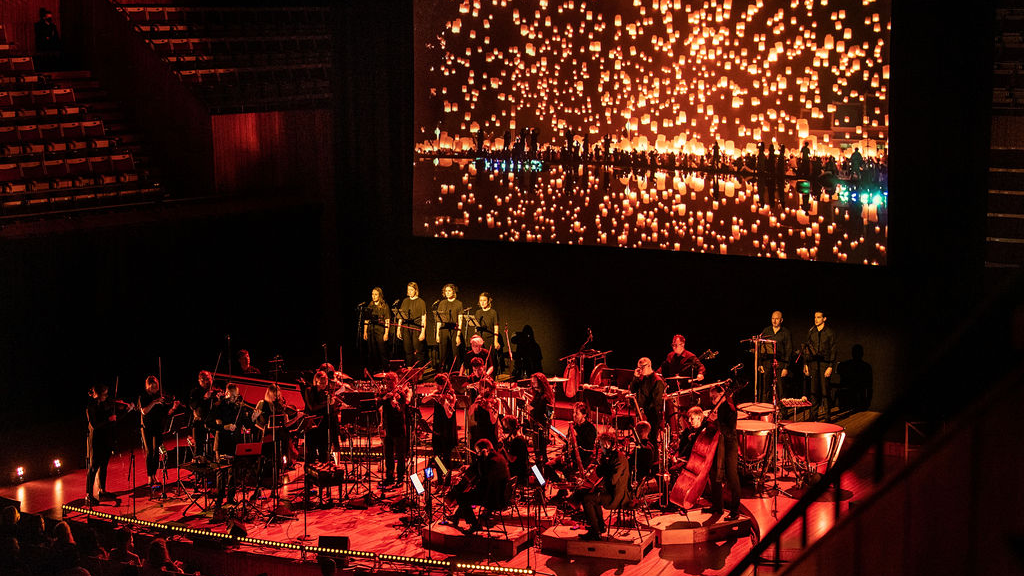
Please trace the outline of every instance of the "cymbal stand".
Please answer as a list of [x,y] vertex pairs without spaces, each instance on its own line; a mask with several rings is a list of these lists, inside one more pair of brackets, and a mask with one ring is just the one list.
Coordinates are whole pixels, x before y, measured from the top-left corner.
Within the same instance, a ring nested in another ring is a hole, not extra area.
[[[773,418],[772,438],[770,448],[771,452],[769,461],[765,466],[771,470],[771,487],[767,486],[763,481],[764,477],[767,473],[767,469],[761,473],[763,491],[772,493],[772,502],[771,511],[772,517],[777,517],[778,511],[778,495],[782,494],[790,498],[794,497],[788,492],[780,488],[778,482],[778,478],[781,473],[781,466],[778,455],[781,422],[780,413],[780,401],[778,391],[778,361],[773,352],[771,380],[772,384]],[[774,350],[775,342],[765,338],[764,343],[770,342]],[[755,375],[757,370],[755,367]]]

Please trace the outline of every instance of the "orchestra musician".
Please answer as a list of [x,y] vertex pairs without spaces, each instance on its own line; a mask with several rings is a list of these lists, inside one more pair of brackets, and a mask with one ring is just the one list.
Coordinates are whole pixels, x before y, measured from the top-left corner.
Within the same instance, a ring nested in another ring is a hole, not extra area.
[[374,287],[371,292],[371,300],[364,310],[363,331],[362,338],[368,345],[369,367],[375,373],[387,369],[389,356],[387,349],[387,342],[389,338],[390,322],[390,310],[386,303],[381,287]]
[[436,390],[427,397],[434,401],[432,433],[431,443],[434,456],[438,457],[447,468],[451,469],[453,462],[453,452],[457,444],[456,401],[456,397],[448,374],[442,373],[435,377]]
[[554,407],[555,397],[554,390],[544,373],[536,372],[531,377],[531,390],[532,394],[528,415],[534,432],[533,436],[534,460],[540,467],[547,463],[547,451],[550,425]]
[[472,472],[466,472],[476,479],[454,495],[459,507],[454,516],[446,519],[450,524],[458,528],[460,520],[465,519],[469,525],[466,534],[471,534],[480,530],[481,526],[472,505],[482,505],[488,512],[500,509],[504,503],[505,488],[510,476],[508,464],[505,458],[495,450],[494,445],[489,439],[483,438],[476,441],[474,445],[476,452]]
[[251,360],[249,352],[245,348],[238,351],[237,356],[239,364],[239,370],[242,375],[251,376],[259,376],[261,371],[251,364]]
[[497,445],[498,403],[493,388],[484,387],[469,409],[471,416],[469,420],[469,442],[474,445],[481,439],[486,439],[490,441],[492,446]]
[[[105,488],[108,464],[113,450],[114,427],[117,421],[117,406],[114,401],[108,398],[108,387],[102,384],[91,387],[89,394],[90,398],[86,412],[88,427],[88,466],[85,505],[90,506],[98,504],[100,499],[114,499],[114,494],[107,492]],[[98,497],[93,496],[93,490],[98,475],[99,489]]]
[[759,374],[766,386],[770,386],[776,377],[780,386],[783,380],[788,374],[788,366],[792,351],[792,339],[789,329],[782,325],[783,317],[781,311],[776,310],[771,314],[770,325],[762,330],[759,338],[775,341],[775,346],[765,343],[759,344],[757,369]]
[[658,436],[663,420],[663,407],[666,385],[661,375],[653,371],[650,358],[642,357],[638,361],[629,389],[636,395],[636,401],[643,414],[643,418],[652,426],[648,436],[652,443],[657,444]]
[[630,458],[630,467],[634,472],[636,481],[642,481],[651,477],[655,473],[655,468],[657,451],[655,446],[649,438],[651,426],[647,421],[641,420],[634,427],[634,437],[636,444]]
[[462,375],[473,371],[474,367],[474,361],[479,360],[484,373],[490,375],[493,371],[493,367],[491,351],[484,347],[484,338],[478,334],[470,337],[470,349],[464,354],[462,363],[458,374]]
[[685,467],[697,439],[703,429],[704,417],[704,411],[698,406],[691,406],[686,413],[686,424],[677,441],[678,443],[673,455],[673,464],[670,468],[670,472],[677,472]]
[[[214,406],[211,426],[215,433],[215,452],[219,461],[224,458],[233,457],[235,453],[235,449],[240,442],[246,425],[251,424],[251,414],[242,401],[237,384],[229,382],[223,395]],[[218,474],[215,508],[221,508],[226,490],[228,499],[233,501],[235,493],[235,470],[233,466],[226,474]]]
[[457,287],[450,283],[444,286],[442,292],[443,298],[435,307],[436,323],[435,334],[439,347],[439,360],[441,364],[440,369],[444,371],[450,371],[459,355],[459,348],[461,344],[461,335],[463,319],[463,309],[461,301],[457,299]]
[[273,440],[275,452],[275,466],[283,459],[287,462],[289,467],[295,456],[292,451],[290,427],[300,420],[303,414],[284,402],[278,384],[269,384],[265,392],[264,399],[259,401],[253,411],[253,423],[262,433],[264,443]]
[[315,418],[319,419],[315,427],[308,428],[305,438],[307,447],[305,457],[307,463],[328,461],[329,457],[330,438],[329,407],[333,397],[328,386],[329,377],[327,371],[320,369],[315,372],[312,385],[303,388],[303,394],[306,415]]
[[526,485],[530,476],[528,444],[525,436],[520,433],[520,425],[517,419],[511,415],[507,415],[502,420],[502,428],[505,435],[502,441],[503,454],[506,458],[512,478],[521,485]]
[[195,449],[195,457],[207,457],[210,447],[209,438],[209,428],[207,424],[212,412],[212,408],[216,398],[216,391],[213,387],[213,376],[208,370],[199,371],[197,386],[190,392],[188,404],[192,411],[193,415],[192,430]]
[[695,354],[685,349],[686,338],[677,333],[673,338],[671,344],[672,351],[667,356],[660,366],[658,370],[662,377],[684,376],[699,381],[703,380],[705,376],[705,366]]
[[723,512],[723,502],[722,483],[725,483],[730,497],[724,506],[729,512],[725,520],[734,521],[739,517],[740,489],[738,470],[738,442],[736,430],[737,410],[730,397],[724,397],[725,391],[721,385],[715,385],[710,389],[711,401],[719,407],[707,416],[708,425],[717,429],[719,433],[719,440],[714,459],[708,473],[708,480],[711,490],[711,506],[702,510],[706,513],[717,514]]
[[804,375],[810,377],[810,395],[812,403],[811,414],[817,417],[822,403],[824,403],[824,419],[828,422],[831,418],[830,380],[838,360],[838,346],[836,334],[826,323],[828,318],[821,311],[815,311],[814,316],[814,324],[808,333],[807,340],[803,347],[804,365]]
[[380,399],[381,419],[383,427],[383,436],[385,471],[385,478],[380,484],[380,488],[385,489],[392,487],[396,482],[395,471],[397,462],[398,484],[405,479],[407,471],[406,457],[409,450],[409,442],[407,426],[408,407],[412,400],[413,393],[407,382],[401,381],[396,373],[388,372],[384,379],[385,392]]
[[141,430],[142,442],[146,455],[145,459],[148,482],[151,487],[158,483],[156,474],[159,467],[160,448],[163,444],[163,434],[167,429],[169,416],[181,406],[179,402],[163,395],[160,382],[156,376],[150,375],[145,379],[145,389],[136,402],[141,415]]
[[[548,467],[560,472],[564,478],[571,477],[572,473],[582,473],[590,465],[594,452],[597,434],[596,426],[590,421],[586,404],[582,402],[575,402],[573,409],[573,421],[567,435],[568,441],[565,447],[567,453],[560,454],[548,463]],[[579,463],[575,460],[578,453]]]
[[627,494],[629,486],[629,469],[626,456],[616,448],[615,434],[605,432],[598,439],[599,454],[592,474],[597,480],[591,488],[586,482],[594,480],[588,478],[584,480],[582,504],[589,530],[579,538],[589,541],[599,540],[605,528],[602,507],[612,509],[620,507]]
[[426,349],[427,307],[423,300],[419,298],[419,290],[417,282],[408,282],[407,287],[407,296],[401,303],[397,320],[398,326],[397,336],[403,343],[405,354],[406,367],[411,368],[426,360]]

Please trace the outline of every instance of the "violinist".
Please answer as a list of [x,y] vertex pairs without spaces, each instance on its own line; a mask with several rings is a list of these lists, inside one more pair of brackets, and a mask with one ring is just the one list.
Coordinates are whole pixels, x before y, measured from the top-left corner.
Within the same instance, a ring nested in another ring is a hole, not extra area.
[[614,434],[605,432],[599,436],[597,443],[599,451],[594,472],[598,483],[582,495],[582,505],[587,519],[588,531],[579,538],[588,541],[598,540],[605,529],[602,507],[612,509],[620,507],[627,494],[629,486],[629,469],[626,456],[616,448],[616,440]]
[[294,456],[291,452],[291,441],[289,428],[304,415],[293,407],[286,404],[281,398],[279,385],[269,384],[265,392],[264,399],[257,404],[253,412],[253,421],[256,427],[263,432],[263,443],[273,440],[277,457],[285,456],[289,462],[294,461]]
[[[213,408],[213,428],[216,432],[215,448],[218,459],[234,456],[236,447],[240,441],[245,426],[251,422],[249,410],[241,400],[238,387],[235,383],[229,383],[223,395]],[[223,501],[226,487],[229,500],[233,500],[235,491],[234,482],[235,469],[231,468],[227,475],[219,474],[215,507],[219,509]]]
[[212,412],[213,405],[216,400],[216,391],[213,387],[213,376],[208,370],[199,371],[197,386],[192,389],[189,396],[189,405],[193,415],[192,430],[196,457],[206,457],[210,448],[209,435],[209,428],[207,424]]
[[496,451],[492,442],[485,438],[477,441],[474,445],[477,454],[471,472],[477,481],[467,485],[467,489],[455,495],[458,507],[455,515],[446,520],[457,528],[461,519],[465,519],[469,525],[465,533],[470,534],[477,532],[481,527],[473,508],[473,504],[485,507],[489,511],[499,510],[504,504],[505,488],[510,476],[508,464],[505,458]]
[[736,431],[737,411],[730,396],[726,396],[724,388],[719,384],[710,389],[711,400],[718,407],[707,416],[708,426],[716,428],[719,432],[719,440],[716,452],[708,474],[708,482],[711,488],[711,506],[702,510],[706,513],[714,514],[723,512],[723,503],[722,482],[724,481],[729,493],[729,499],[726,505],[729,513],[725,520],[734,521],[739,517],[740,489],[738,470],[738,444]]
[[143,446],[146,454],[146,469],[149,483],[151,487],[156,485],[158,481],[156,476],[159,465],[160,449],[163,444],[163,435],[168,426],[168,419],[171,413],[177,410],[180,405],[178,401],[163,395],[160,382],[156,376],[150,375],[145,379],[145,391],[138,397],[137,406],[142,416],[142,426],[141,430]]
[[331,391],[328,387],[329,376],[327,371],[320,369],[314,374],[313,384],[302,389],[307,415],[319,419],[317,425],[308,429],[306,433],[306,444],[307,448],[306,457],[307,462],[326,462],[329,458],[330,439],[329,434],[330,427],[329,418],[329,406],[332,399]]
[[451,469],[453,462],[452,454],[457,444],[457,425],[455,416],[456,406],[456,397],[449,376],[442,372],[435,377],[436,391],[427,397],[434,401],[432,430],[433,430],[431,443],[434,456],[440,458],[447,468]]
[[376,373],[387,368],[389,357],[387,350],[387,342],[389,337],[390,321],[390,310],[384,299],[382,288],[374,287],[371,292],[371,301],[363,310],[363,329],[362,338],[368,344],[369,363],[370,369]]
[[513,416],[509,415],[502,418],[502,428],[505,435],[502,442],[503,449],[502,451],[507,460],[511,476],[519,485],[526,485],[529,480],[530,473],[529,468],[529,461],[528,444],[525,436],[520,433],[520,426],[518,420]]
[[653,371],[650,358],[642,357],[638,361],[633,378],[629,387],[630,391],[636,394],[636,401],[643,413],[643,417],[651,426],[651,430],[648,436],[652,443],[657,444],[658,437],[663,419],[663,404],[666,385],[661,375]]
[[406,457],[409,449],[409,442],[407,426],[408,416],[408,407],[412,399],[412,391],[407,382],[401,381],[396,373],[388,372],[384,378],[385,394],[380,398],[381,420],[383,427],[383,435],[385,470],[385,477],[379,488],[386,489],[396,484],[395,469],[397,460],[397,468],[399,483],[406,477],[407,469]]
[[[100,384],[91,388],[89,393],[90,401],[87,406],[88,440],[88,467],[86,487],[87,494],[85,500],[86,506],[98,505],[100,499],[114,499],[114,495],[106,491],[105,487],[108,463],[113,450],[113,437],[114,427],[117,420],[117,407],[114,401],[108,399],[108,386]],[[98,498],[93,496],[93,489],[98,475],[99,482],[99,491]]]
[[531,386],[532,396],[529,406],[529,417],[533,431],[533,441],[534,457],[537,464],[542,465],[547,462],[547,451],[549,434],[555,399],[554,390],[544,373],[536,372],[531,377]]
[[477,397],[469,409],[471,415],[469,431],[469,441],[474,445],[479,440],[488,439],[493,447],[497,442],[498,404],[492,389],[486,387]]

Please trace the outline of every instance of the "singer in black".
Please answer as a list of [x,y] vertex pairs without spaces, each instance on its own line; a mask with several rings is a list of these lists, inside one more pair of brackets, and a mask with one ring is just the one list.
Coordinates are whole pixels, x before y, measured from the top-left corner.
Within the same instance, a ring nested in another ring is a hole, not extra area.
[[369,304],[362,308],[363,320],[363,340],[367,343],[369,368],[375,373],[387,370],[389,355],[387,351],[387,343],[389,338],[390,322],[390,310],[387,305],[381,288],[376,287],[371,290],[371,300]]
[[705,367],[696,355],[685,349],[686,340],[684,336],[677,334],[673,336],[671,344],[672,351],[667,356],[657,371],[665,378],[677,376],[688,377],[698,381],[704,380],[705,374]]
[[531,377],[531,389],[532,397],[530,401],[528,414],[529,418],[529,427],[533,432],[533,445],[535,462],[540,466],[546,465],[549,433],[555,400],[554,390],[544,373],[536,372]]
[[435,303],[436,326],[435,335],[439,345],[439,357],[441,371],[450,372],[453,368],[458,357],[461,341],[462,317],[463,307],[462,302],[457,299],[457,289],[455,285],[448,283],[443,288],[443,299]]
[[[588,531],[579,537],[583,540],[598,540],[605,529],[602,507],[612,509],[620,507],[627,495],[629,484],[629,466],[626,456],[616,448],[615,435],[610,433],[602,433],[596,442],[600,451],[597,457],[597,465],[594,472],[596,479],[584,479],[584,490],[590,489],[582,497],[582,504],[587,520]],[[587,486],[588,481],[594,482],[593,486]]]
[[490,513],[505,507],[505,489],[510,477],[509,467],[505,458],[495,450],[493,443],[487,439],[480,439],[474,445],[477,454],[474,463],[477,482],[476,486],[456,495],[458,506],[455,516],[447,520],[457,528],[460,520],[464,519],[470,524],[465,533],[470,534],[479,531],[481,527],[472,506],[476,504],[482,506]]
[[329,432],[329,405],[331,401],[331,396],[328,387],[328,373],[323,370],[317,370],[313,378],[313,385],[303,388],[303,397],[305,405],[305,415],[317,419],[316,426],[306,429],[305,436],[307,446],[305,455],[307,463],[328,461],[330,441]]
[[[107,468],[113,449],[113,437],[114,429],[117,419],[117,411],[115,403],[108,398],[108,387],[104,385],[96,385],[90,391],[90,399],[86,412],[88,427],[88,450],[87,457],[89,465],[87,474],[85,503],[89,506],[98,504],[100,499],[114,498],[113,494],[107,492],[105,488]],[[93,495],[93,489],[98,475],[99,491],[98,498]]]
[[[216,398],[216,392],[213,387],[213,377],[209,371],[204,370],[199,373],[197,386],[193,388],[189,396],[189,407],[192,411],[193,415],[192,430],[196,457],[208,457],[211,446],[209,439],[209,429],[207,425],[212,413],[212,408]],[[240,361],[242,357],[242,350],[239,355]],[[247,351],[244,357],[248,358]]]
[[398,325],[397,337],[402,340],[405,353],[406,367],[411,368],[418,364],[422,364],[427,359],[426,350],[427,307],[423,300],[419,298],[419,290],[417,282],[410,282],[407,286],[407,296],[402,302],[399,308],[397,321]]
[[409,440],[407,427],[408,407],[412,399],[412,391],[406,382],[400,382],[397,374],[390,372],[385,376],[384,383],[386,392],[381,398],[381,417],[384,429],[384,436],[383,441],[384,447],[385,477],[379,486],[383,489],[391,487],[396,481],[395,475],[396,461],[399,483],[406,478],[407,468],[406,458],[409,450]]
[[720,385],[711,387],[710,394],[712,402],[718,406],[717,410],[713,409],[707,416],[707,425],[718,429],[719,440],[714,459],[708,473],[708,481],[711,491],[711,506],[702,510],[706,513],[718,514],[723,511],[723,499],[722,484],[724,480],[730,498],[724,503],[728,514],[725,520],[734,521],[739,517],[740,494],[740,485],[738,473],[738,442],[736,430],[737,410],[730,396],[725,396],[724,388]]
[[824,420],[831,421],[830,379],[838,360],[838,344],[835,332],[826,323],[828,318],[821,312],[817,310],[814,314],[814,326],[809,330],[807,340],[803,347],[804,365],[804,375],[810,377],[810,389],[812,406],[811,413],[817,417],[820,405],[824,404]]
[[487,291],[480,294],[478,301],[479,307],[473,315],[477,325],[475,333],[481,336],[484,340],[485,345],[491,345],[496,352],[501,349],[501,344],[499,334],[499,317],[497,312],[492,306],[493,300],[491,296]]
[[[782,395],[781,384],[788,375],[788,367],[792,352],[792,340],[790,332],[786,327],[782,325],[783,317],[781,311],[774,311],[771,316],[771,324],[762,330],[759,338],[773,341],[775,345],[768,343],[759,343],[758,358],[758,369],[759,378],[764,384],[763,390],[769,390],[776,378]],[[770,393],[767,399],[771,400]]]
[[171,412],[177,409],[180,404],[163,395],[160,383],[156,376],[151,375],[146,378],[144,391],[136,402],[142,416],[142,426],[141,430],[143,446],[146,454],[146,468],[148,481],[151,486],[157,484],[157,471],[159,466],[160,448],[163,444],[163,435],[168,426],[168,418]]
[[651,362],[649,358],[644,357],[639,359],[634,373],[634,377],[630,384],[630,391],[636,395],[637,404],[643,412],[644,419],[650,424],[651,428],[649,438],[656,446],[663,419],[663,406],[666,385],[660,374],[653,371]]

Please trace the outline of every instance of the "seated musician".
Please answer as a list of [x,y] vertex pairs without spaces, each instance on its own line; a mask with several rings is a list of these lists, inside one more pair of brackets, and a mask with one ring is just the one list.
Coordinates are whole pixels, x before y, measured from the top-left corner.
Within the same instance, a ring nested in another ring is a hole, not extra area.
[[653,476],[656,470],[656,457],[657,451],[655,445],[650,441],[649,437],[651,425],[648,422],[641,420],[634,426],[634,438],[637,443],[630,462],[631,469],[635,471],[635,480],[642,481]]
[[664,377],[682,376],[691,378],[698,381],[703,380],[705,375],[705,367],[696,355],[685,349],[686,338],[678,334],[673,337],[671,345],[672,349],[657,371]]
[[450,377],[444,372],[435,377],[436,390],[423,400],[430,399],[434,401],[431,445],[434,456],[440,458],[442,462],[449,470],[453,467],[453,452],[458,443],[457,432],[457,424],[455,415],[456,407],[456,396],[453,390]]
[[[568,434],[568,441],[565,447],[565,452],[548,463],[548,467],[561,473],[563,477],[568,478],[574,473],[580,473],[588,467],[593,456],[597,435],[597,430],[594,424],[588,420],[588,410],[586,404],[581,401],[574,404],[573,422]],[[575,452],[578,452],[580,463],[576,462]]]
[[693,406],[686,412],[686,427],[680,432],[680,436],[678,440],[678,446],[673,455],[673,464],[670,468],[670,471],[677,472],[685,466],[695,443],[703,428],[704,420],[704,413],[700,406]]
[[521,485],[526,485],[530,476],[528,444],[525,436],[520,433],[520,426],[518,420],[513,416],[509,415],[502,418],[502,427],[505,434],[502,443],[512,478]]
[[529,405],[529,423],[528,428],[533,431],[533,445],[535,461],[540,467],[547,463],[547,450],[551,421],[555,399],[554,390],[544,373],[536,372],[531,377],[531,386],[532,398]]
[[484,347],[484,340],[482,336],[478,335],[474,335],[470,340],[470,349],[464,354],[459,373],[461,375],[472,373],[477,375],[477,381],[481,377],[476,371],[473,362],[477,359],[482,360],[483,374],[490,375],[493,371],[493,359],[491,356],[491,351]]
[[497,425],[499,420],[498,403],[493,391],[489,388],[482,391],[468,410],[471,416],[468,430],[470,442],[474,444],[481,439],[489,440],[493,447],[497,442]]
[[[594,472],[595,478],[584,479],[582,504],[586,517],[588,531],[579,537],[583,540],[598,540],[605,529],[602,507],[612,509],[620,507],[627,495],[629,484],[629,469],[626,456],[616,448],[616,440],[614,434],[604,432],[598,439],[599,452]],[[588,485],[595,480],[593,486]]]
[[505,458],[496,452],[492,443],[487,439],[480,439],[474,444],[477,455],[472,467],[476,480],[475,484],[471,482],[459,493],[454,496],[459,505],[454,516],[446,520],[457,528],[461,519],[465,519],[469,525],[466,533],[471,534],[480,530],[480,524],[472,505],[481,505],[489,512],[499,510],[505,506],[505,488],[510,476],[508,464]]
[[262,433],[264,444],[273,440],[276,458],[286,457],[289,464],[294,461],[295,454],[292,453],[291,436],[289,427],[299,420],[302,414],[289,405],[285,404],[280,394],[280,388],[275,384],[271,384],[266,388],[264,399],[257,404],[253,412],[253,421],[255,425]]

